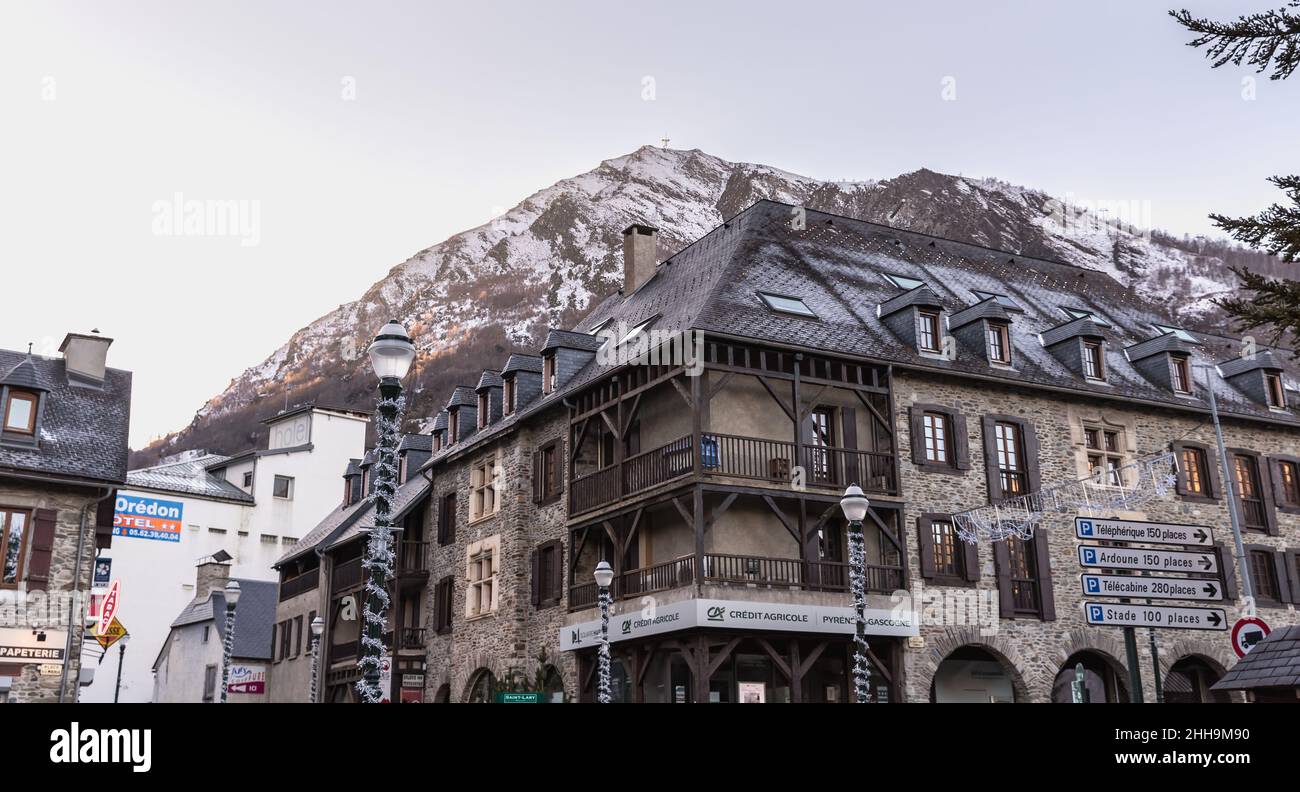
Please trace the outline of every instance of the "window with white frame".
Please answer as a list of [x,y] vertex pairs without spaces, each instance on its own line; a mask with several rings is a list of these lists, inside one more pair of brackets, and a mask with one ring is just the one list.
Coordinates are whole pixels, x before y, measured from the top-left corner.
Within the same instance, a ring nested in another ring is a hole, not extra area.
[[294,480],[293,477],[279,475],[275,475],[273,483],[273,497],[283,499],[293,499]]
[[495,476],[495,458],[490,458],[474,466],[471,471],[470,521],[478,520],[495,514],[498,508],[498,501]]
[[1084,425],[1084,444],[1087,452],[1088,468],[1097,481],[1108,486],[1122,486],[1120,469],[1125,465],[1122,449],[1122,436],[1118,430],[1112,428]]
[[466,575],[467,587],[465,601],[465,615],[467,619],[492,614],[497,609],[498,591],[496,578],[499,570],[500,540],[499,536],[493,536],[486,539],[471,543],[466,550]]

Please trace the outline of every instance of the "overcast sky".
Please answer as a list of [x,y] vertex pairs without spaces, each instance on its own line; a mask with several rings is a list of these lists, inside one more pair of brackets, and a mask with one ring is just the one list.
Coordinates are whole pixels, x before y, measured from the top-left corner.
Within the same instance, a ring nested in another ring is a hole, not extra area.
[[[115,339],[109,364],[135,371],[132,445],[185,425],[202,403],[316,317],[353,298],[407,256],[512,206],[535,190],[668,135],[672,145],[823,178],[885,179],[918,168],[998,178],[1081,200],[1150,201],[1152,225],[1178,233],[1211,233],[1206,213],[1252,214],[1279,197],[1264,177],[1300,170],[1300,78],[1243,86],[1247,68],[1211,69],[1159,2],[704,2],[335,3],[11,2],[0,13],[0,348],[55,350],[65,331],[98,328]],[[178,192],[186,199],[232,199],[258,209],[257,237],[167,235],[158,220]],[[1194,10],[1223,18],[1283,2],[1186,1]],[[654,79],[654,99],[643,99],[646,76]]]

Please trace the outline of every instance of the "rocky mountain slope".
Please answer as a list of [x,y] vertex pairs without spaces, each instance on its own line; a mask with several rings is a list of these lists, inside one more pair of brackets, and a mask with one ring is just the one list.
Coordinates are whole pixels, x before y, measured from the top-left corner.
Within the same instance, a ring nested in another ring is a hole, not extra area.
[[261,440],[261,420],[288,403],[310,401],[367,408],[373,402],[373,382],[363,350],[377,328],[394,316],[403,321],[420,349],[408,413],[414,419],[431,415],[458,383],[474,384],[481,369],[502,364],[508,351],[535,349],[548,326],[567,326],[621,283],[621,231],[631,222],[648,222],[660,228],[663,256],[685,245],[759,199],[768,198],[1027,255],[1055,259],[1108,272],[1142,294],[1177,309],[1182,323],[1214,317],[1210,299],[1234,288],[1228,263],[1278,275],[1276,260],[1228,244],[1142,231],[1121,221],[1140,219],[1140,207],[1116,207],[1109,213],[1066,204],[1046,194],[995,180],[958,177],[922,169],[880,182],[825,182],[762,165],[729,162],[702,152],[646,147],[539,191],[489,223],[451,237],[397,265],[355,301],[339,307],[299,331],[261,363],[245,371],[201,408],[187,427],[132,455],[133,468],[189,447],[237,452]]

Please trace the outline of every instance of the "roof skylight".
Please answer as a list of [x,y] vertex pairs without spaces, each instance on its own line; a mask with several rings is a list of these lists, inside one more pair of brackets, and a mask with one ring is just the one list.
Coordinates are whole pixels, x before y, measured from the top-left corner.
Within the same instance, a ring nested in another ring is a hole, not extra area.
[[783,296],[759,291],[758,296],[773,310],[784,313],[813,318],[818,317],[800,298]]
[[1109,323],[1103,319],[1094,312],[1090,310],[1070,308],[1063,309],[1074,319],[1089,318],[1097,325],[1103,327],[1110,327]]
[[884,273],[884,277],[896,286],[909,291],[918,287],[924,285],[924,281],[899,275]]
[[1193,343],[1199,343],[1192,335],[1185,330],[1175,327],[1156,324],[1152,326],[1162,335],[1174,333],[1177,339]]
[[990,299],[996,300],[997,304],[1006,309],[1010,310],[1023,312],[1024,310],[1015,300],[1008,296],[996,293],[977,290],[972,290],[972,293],[982,301]]
[[654,322],[659,317],[656,315],[630,328],[626,334],[616,343],[618,347],[634,339]]

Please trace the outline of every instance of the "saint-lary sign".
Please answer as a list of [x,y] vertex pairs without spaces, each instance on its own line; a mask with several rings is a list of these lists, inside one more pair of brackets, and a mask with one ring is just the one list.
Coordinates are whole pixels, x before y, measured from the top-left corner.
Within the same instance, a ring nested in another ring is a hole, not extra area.
[[[852,635],[857,627],[853,608],[702,599],[690,599],[661,606],[644,612],[632,603],[633,609],[610,616],[609,639],[611,643],[694,628],[714,628],[758,631],[797,632]],[[866,609],[866,634],[882,636],[919,636],[918,620],[914,612],[883,609]],[[593,620],[563,627],[560,631],[560,650],[567,651],[597,646],[600,639],[600,620]]]

